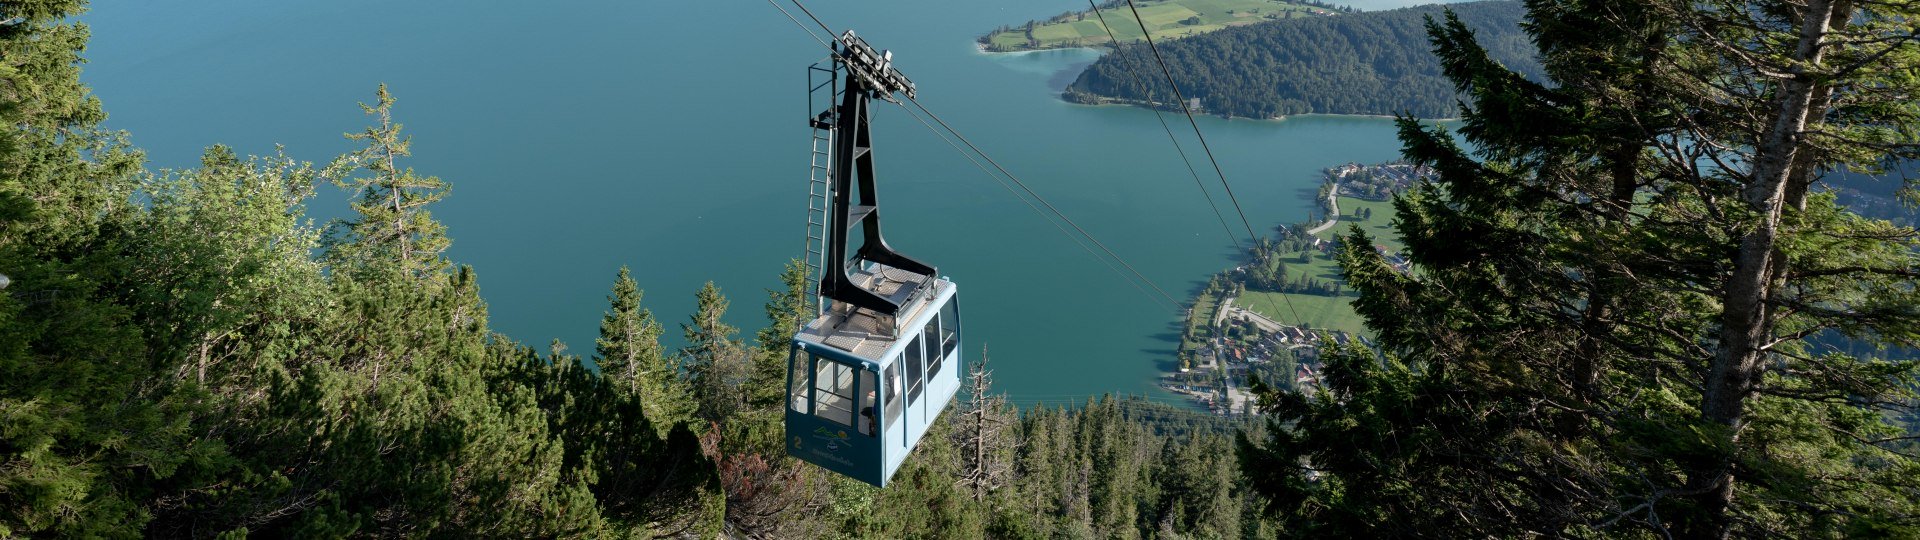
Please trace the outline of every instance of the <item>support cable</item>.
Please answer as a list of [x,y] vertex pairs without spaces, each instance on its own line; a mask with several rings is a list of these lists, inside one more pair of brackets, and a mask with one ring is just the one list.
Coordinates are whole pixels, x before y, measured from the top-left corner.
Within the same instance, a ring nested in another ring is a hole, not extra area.
[[1258,238],[1232,190],[1220,166],[1197,123],[1182,91],[1174,80],[1166,63],[1132,0],[1126,0],[1147,43],[1167,80],[1206,154],[1222,183],[1236,211],[1239,215],[1251,238]]
[[[1232,190],[1230,185],[1203,134],[1183,93],[1172,75],[1169,67],[1160,52],[1136,6],[1134,0],[1126,0],[1127,4],[1142,32],[1143,36],[1162,72],[1167,82],[1174,92],[1179,103],[1205,153],[1216,172],[1227,194],[1249,235],[1250,240],[1258,244],[1258,238]],[[1298,325],[1305,322],[1286,294],[1278,293]],[[1269,308],[1274,307],[1268,299]]]
[[829,36],[838,41],[838,35],[799,0],[789,0],[796,6],[823,30]]
[[[1141,273],[1130,263],[1092,235],[991,157],[931,110],[911,96],[902,96],[956,139],[1031,197],[1049,210],[1057,217],[1122,266],[1138,280],[1154,290],[1170,308],[1176,309],[1180,302]],[[832,41],[847,46],[825,23],[799,0],[789,0],[804,14],[823,30]],[[800,21],[782,8],[781,11],[817,41],[826,44]],[[837,48],[829,46],[829,50],[836,56],[840,54]]]
[[992,179],[1012,196],[1021,202],[1071,240],[1083,250],[1136,289],[1153,301],[1171,309],[1178,309],[1177,305],[1169,305],[1163,300],[1150,294],[1135,281],[1105,258],[1095,252],[1077,237],[1068,231],[1031,201],[1023,197],[1002,179],[990,171],[974,157],[963,150],[954,142],[918,114],[904,105],[896,103],[899,107],[958,153],[967,159],[986,176]]
[[1144,282],[1175,306],[1179,304],[1177,300],[1143,275],[1128,262],[1068,217],[1051,203],[1046,200],[969,140],[914,98],[909,97],[907,100],[984,160],[1029,195],[1046,207],[1062,220],[1127,269],[1142,282]]
[[[831,50],[834,48],[830,45],[802,23],[788,11],[774,0],[765,0],[778,10],[797,26],[808,34],[812,38],[821,45]],[[818,22],[817,18],[813,19]]]
[[[1204,185],[1191,161],[1159,109],[1153,106],[1152,91],[1131,63],[1126,63],[1126,70],[1135,82],[1148,90],[1148,107],[1162,126],[1179,156],[1228,236],[1238,250],[1245,250],[1231,229],[1213,198]],[[1112,29],[1108,24],[1094,0],[1088,0],[1089,5],[1110,38],[1116,53],[1118,55],[1120,42]]]

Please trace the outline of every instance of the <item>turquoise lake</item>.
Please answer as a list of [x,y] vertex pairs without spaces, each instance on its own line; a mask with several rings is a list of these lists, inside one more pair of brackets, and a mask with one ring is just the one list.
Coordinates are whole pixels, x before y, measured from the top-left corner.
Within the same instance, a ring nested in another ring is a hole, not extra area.
[[[395,115],[414,137],[412,168],[451,181],[452,195],[432,211],[455,239],[448,256],[477,270],[495,329],[542,349],[554,337],[589,354],[617,267],[629,265],[675,345],[700,283],[716,281],[733,301],[729,318],[748,340],[764,321],[761,307],[784,262],[802,252],[807,166],[805,67],[825,56],[821,47],[766,2],[573,1],[542,3],[347,0],[307,2],[109,0],[81,19],[95,30],[84,78],[105,103],[111,128],[128,130],[156,168],[192,166],[205,146],[226,143],[244,153],[267,154],[279,143],[295,158],[322,162],[352,147],[339,135],[366,125],[355,102],[371,100],[376,84],[386,82],[399,100]],[[1072,0],[816,1],[809,4],[824,20],[894,52],[896,65],[917,83],[921,100],[1173,296],[1183,300],[1212,273],[1234,264],[1234,249],[1151,112],[1139,108],[1074,106],[1055,96],[1095,54],[1085,49],[991,56],[977,52],[971,40],[987,29],[1086,7]],[[1102,265],[903,112],[884,104],[875,111],[876,149],[889,243],[903,252],[934,264],[960,284],[969,362],[988,346],[998,387],[1019,403],[1065,403],[1112,391],[1172,400],[1153,384],[1173,360],[1179,316]],[[1256,230],[1305,220],[1321,168],[1394,159],[1399,151],[1390,120],[1352,117],[1299,117],[1280,121],[1202,119],[1201,125]],[[345,211],[345,195],[323,185],[310,213],[323,220]],[[1415,1],[1355,1],[1363,9],[1398,7]],[[1201,160],[1202,177],[1225,206],[1217,181]]]

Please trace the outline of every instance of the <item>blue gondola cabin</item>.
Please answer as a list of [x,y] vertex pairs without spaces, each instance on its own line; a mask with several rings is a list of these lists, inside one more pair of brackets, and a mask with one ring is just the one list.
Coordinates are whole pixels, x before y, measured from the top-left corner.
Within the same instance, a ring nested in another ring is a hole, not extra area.
[[[814,128],[806,254],[809,275],[817,275],[817,317],[795,334],[790,356],[785,423],[788,454],[869,484],[884,487],[959,390],[961,332],[957,288],[933,266],[893,250],[882,237],[869,110],[872,98],[914,97],[914,85],[890,65],[891,54],[877,51],[850,31],[837,38],[831,68],[809,67],[810,102],[827,107],[814,113],[809,123]],[[813,81],[814,73],[825,74],[824,82]],[[849,238],[858,231],[858,248]]]
[[951,282],[898,269],[875,267],[854,272],[855,282],[885,297],[900,297],[901,310],[896,324],[888,317],[840,303],[807,325],[793,340],[786,419],[788,454],[875,486],[884,486],[959,390],[962,367],[957,287]]

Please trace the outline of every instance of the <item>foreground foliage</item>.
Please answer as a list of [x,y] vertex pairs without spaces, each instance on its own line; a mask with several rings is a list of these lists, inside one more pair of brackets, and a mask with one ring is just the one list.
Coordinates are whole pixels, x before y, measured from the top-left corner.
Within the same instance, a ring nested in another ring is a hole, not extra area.
[[[1396,227],[1416,268],[1410,276],[1392,272],[1371,249],[1346,249],[1342,272],[1362,295],[1355,305],[1380,338],[1380,350],[1353,349],[1329,357],[1324,394],[1311,398],[1265,389],[1263,401],[1277,429],[1241,441],[1245,470],[1289,530],[1344,535],[1692,537],[1909,537],[1920,534],[1920,454],[1915,454],[1916,342],[1920,342],[1920,236],[1914,229],[1853,214],[1821,188],[1833,171],[1873,172],[1914,155],[1920,134],[1920,107],[1910,100],[1920,48],[1909,31],[1918,10],[1909,4],[1865,1],[1737,2],[1530,0],[1528,27],[1555,85],[1539,85],[1493,61],[1464,24],[1451,17],[1428,24],[1442,66],[1471,104],[1457,135],[1401,120],[1406,156],[1439,171],[1439,180],[1396,199]],[[1348,247],[1374,244],[1356,227],[1345,240]]]

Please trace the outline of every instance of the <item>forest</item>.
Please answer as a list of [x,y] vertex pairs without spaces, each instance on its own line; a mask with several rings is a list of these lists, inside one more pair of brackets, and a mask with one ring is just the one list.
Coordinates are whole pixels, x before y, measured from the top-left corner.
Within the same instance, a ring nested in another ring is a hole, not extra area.
[[[1910,29],[1920,7],[1849,0],[1607,3],[1529,0],[1527,33],[1542,58],[1539,74],[1511,70],[1463,17],[1443,14],[1423,24],[1441,75],[1464,104],[1457,129],[1399,118],[1404,156],[1434,176],[1395,198],[1394,225],[1415,271],[1392,270],[1360,227],[1347,231],[1338,263],[1375,342],[1328,351],[1319,392],[1299,394],[1281,381],[1253,380],[1262,419],[1238,422],[1133,400],[1091,396],[1078,407],[1014,409],[992,391],[990,350],[968,364],[968,389],[885,490],[846,480],[783,455],[781,418],[788,339],[807,316],[800,265],[772,265],[784,286],[764,292],[765,326],[748,331],[724,323],[732,301],[713,283],[693,292],[699,307],[686,321],[658,321],[626,269],[608,268],[608,303],[592,347],[530,346],[491,329],[477,271],[445,257],[453,235],[431,212],[457,182],[413,170],[400,93],[372,84],[352,153],[317,161],[209,147],[193,169],[151,171],[127,134],[102,128],[106,107],[80,80],[87,38],[82,0],[0,1],[0,120],[0,294],[0,538],[428,537],[433,538],[729,538],[1920,537],[1920,231],[1840,206],[1831,171],[1885,176],[1920,155],[1919,46]],[[315,224],[306,207],[323,188],[352,194],[346,218]],[[1913,205],[1920,186],[1902,179],[1894,196]],[[673,323],[687,345],[668,351],[660,339]]]
[[[1172,537],[1172,531],[1209,537],[1273,537],[1256,496],[1238,487],[1233,435],[1249,425],[1141,400],[1092,396],[1076,407],[1015,410],[993,394],[981,361],[973,392],[941,421],[887,491],[850,481],[785,456],[781,429],[787,350],[804,311],[797,264],[767,268],[787,285],[764,294],[765,328],[746,332],[723,323],[731,301],[712,284],[695,292],[699,310],[685,321],[657,321],[627,269],[607,268],[608,300],[596,342],[578,349],[556,341],[538,349],[491,330],[477,272],[443,256],[454,235],[431,212],[457,182],[408,167],[412,140],[403,129],[404,100],[370,83],[364,129],[349,135],[360,149],[316,163],[279,155],[241,156],[225,146],[208,147],[196,168],[150,171],[125,134],[101,129],[104,107],[79,80],[87,30],[72,20],[82,2],[0,2],[28,22],[0,28],[7,130],[0,159],[0,272],[10,280],[0,297],[0,538],[448,537],[643,538]],[[320,189],[352,194],[348,218],[315,224],[306,207]],[[665,331],[681,332],[688,346],[667,351],[660,340]]]
[[[1263,119],[1300,114],[1410,115],[1422,118],[1450,118],[1458,115],[1456,94],[1431,52],[1423,21],[1442,12],[1437,5],[1392,10],[1262,22],[1159,43],[1159,52],[1184,96],[1198,101],[1200,112],[1222,116]],[[1088,66],[1062,96],[1078,103],[1124,102],[1178,109],[1174,91],[1166,85],[1154,54],[1142,43],[1120,46]],[[1492,1],[1449,5],[1496,60],[1534,80],[1542,79],[1537,53],[1519,25],[1526,10],[1519,1]]]

